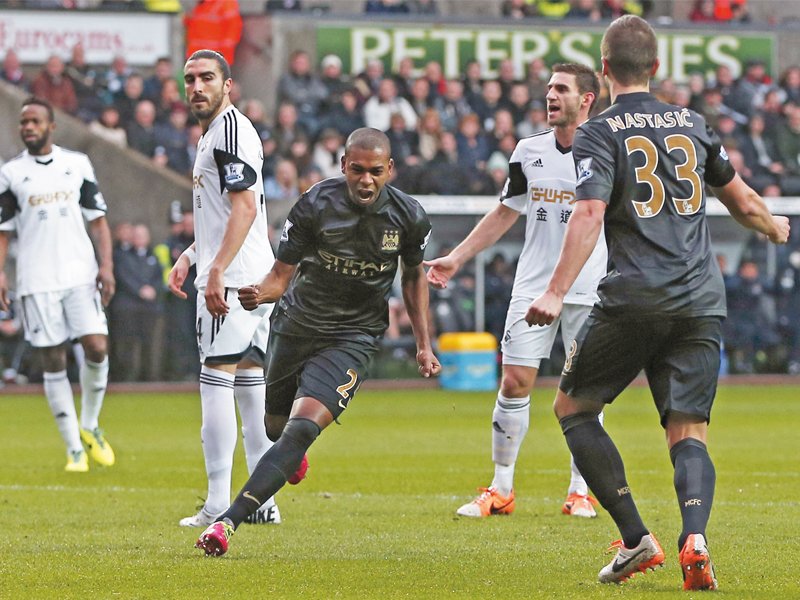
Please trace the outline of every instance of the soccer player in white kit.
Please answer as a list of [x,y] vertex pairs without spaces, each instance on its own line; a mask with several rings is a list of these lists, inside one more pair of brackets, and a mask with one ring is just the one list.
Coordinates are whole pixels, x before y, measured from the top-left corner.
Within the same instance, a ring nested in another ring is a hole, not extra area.
[[[457,514],[473,518],[512,513],[515,507],[513,481],[516,458],[529,425],[530,396],[542,359],[549,357],[560,321],[546,327],[528,327],[524,318],[530,303],[544,291],[559,256],[564,234],[575,197],[576,173],[571,151],[572,140],[577,126],[587,120],[599,92],[599,82],[594,72],[586,66],[571,64],[554,64],[546,98],[549,124],[554,128],[521,140],[510,157],[509,174],[500,204],[483,218],[460,244],[447,255],[427,262],[429,283],[443,289],[451,277],[476,254],[497,242],[523,213],[527,216],[525,239],[516,274],[502,342],[502,379],[493,414],[492,451],[495,473],[492,483],[476,498],[458,509]],[[568,294],[560,322],[567,360],[570,356],[570,346],[597,298],[596,289],[607,268],[605,240],[601,235],[591,257]],[[571,460],[571,479],[562,512],[573,516],[595,517],[594,500],[583,478]]]
[[[55,126],[53,109],[47,101],[31,97],[23,103],[19,131],[26,150],[0,168],[0,307],[8,307],[8,290],[4,270],[9,244],[9,235],[15,230],[18,238],[17,281],[16,292],[20,302],[26,339],[42,358],[45,395],[67,449],[66,472],[86,472],[89,468],[88,455],[99,464],[110,467],[115,461],[115,455],[98,424],[108,379],[107,339],[108,331],[104,310],[114,293],[111,233],[105,217],[107,207],[98,187],[92,166],[87,155],[56,146],[51,139]],[[85,359],[80,368],[81,411],[79,424],[66,367],[66,341],[78,338],[85,352]],[[89,225],[92,240],[88,234],[85,220]]]
[[[197,337],[201,362],[200,391],[202,414],[201,437],[209,488],[205,503],[198,513],[180,520],[180,526],[205,528],[230,506],[232,459],[237,441],[236,405],[241,416],[243,444],[249,473],[272,444],[266,436],[264,362],[272,305],[264,305],[253,311],[245,311],[238,300],[237,289],[263,278],[273,265],[274,257],[268,238],[268,225],[261,173],[263,158],[261,141],[253,125],[230,101],[229,94],[232,83],[229,65],[223,56],[212,50],[199,50],[191,55],[184,66],[184,81],[187,101],[203,129],[193,169],[193,203],[195,241],[176,262],[169,276],[169,289],[180,298],[187,298],[181,290],[191,264],[197,264]],[[280,523],[280,515],[274,499],[270,497],[253,517],[252,523]]]

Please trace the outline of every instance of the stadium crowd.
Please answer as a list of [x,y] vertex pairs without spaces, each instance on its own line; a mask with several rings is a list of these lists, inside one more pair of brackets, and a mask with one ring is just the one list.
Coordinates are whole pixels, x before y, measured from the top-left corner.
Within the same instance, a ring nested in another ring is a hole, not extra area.
[[[379,59],[370,61],[362,73],[345,74],[340,57],[330,54],[315,62],[310,52],[294,51],[276,85],[275,114],[269,114],[260,98],[243,98],[237,85],[230,94],[233,101],[253,122],[262,140],[264,156],[263,180],[274,233],[301,192],[323,178],[339,175],[344,139],[358,127],[369,126],[388,133],[397,165],[393,185],[412,195],[499,195],[505,183],[509,158],[518,140],[547,128],[545,97],[550,70],[542,59],[534,59],[520,78],[510,60],[499,61],[497,78],[483,79],[478,62],[467,62],[460,77],[447,79],[438,61],[416,66],[410,58],[402,59],[390,73]],[[132,68],[121,55],[107,65],[87,65],[83,46],[76,44],[68,61],[52,55],[37,74],[23,66],[12,48],[3,56],[0,78],[52,103],[58,108],[84,121],[92,133],[149,157],[155,165],[189,177],[201,129],[189,114],[178,75],[180,66],[165,56],[146,72]],[[654,83],[655,94],[664,101],[698,111],[717,130],[736,169],[753,188],[764,196],[800,196],[800,65],[791,65],[774,80],[760,61],[750,61],[737,78],[727,65],[719,65],[711,78],[694,72],[686,83],[665,79]],[[781,371],[800,373],[800,239],[796,233],[791,243],[769,257],[763,240],[753,237],[736,265],[720,257],[728,288],[730,313],[725,336],[730,372]],[[154,337],[163,337],[165,327],[193,322],[191,315],[172,316],[178,310],[165,292],[163,273],[191,240],[191,213],[171,211],[172,237],[153,249],[146,226],[117,223],[115,264],[119,290],[110,311],[112,350],[112,378],[182,379],[196,376],[192,335],[182,337],[184,360],[165,369],[157,358],[123,356],[125,361],[135,360],[138,368],[126,374],[114,372],[114,341],[128,353],[149,345]],[[501,9],[508,18],[539,16],[606,20],[627,12],[643,14],[649,3],[618,0],[529,1],[507,0]],[[474,274],[467,272],[448,290],[431,295],[438,332],[474,327]],[[487,328],[499,338],[514,269],[500,254],[489,263],[486,288]],[[0,315],[0,359],[8,382],[25,369],[13,313]],[[746,20],[745,2],[698,1],[690,18],[698,22]],[[366,12],[436,13],[435,1],[366,1]],[[119,325],[132,310],[159,318],[135,320],[162,325],[139,331]],[[268,1],[267,10],[302,10],[302,2]],[[602,97],[596,111],[608,107],[608,97]]]

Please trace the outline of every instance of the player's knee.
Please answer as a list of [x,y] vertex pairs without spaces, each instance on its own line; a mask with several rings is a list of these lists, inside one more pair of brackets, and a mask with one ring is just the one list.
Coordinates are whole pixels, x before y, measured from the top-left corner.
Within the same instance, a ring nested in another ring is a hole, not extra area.
[[586,423],[598,423],[598,413],[592,412],[581,412],[572,414],[559,418],[559,423],[562,429],[562,433],[566,434],[570,430]]
[[506,367],[503,371],[500,389],[501,394],[508,398],[521,398],[529,395],[534,383],[537,371],[534,369],[524,371]]
[[321,431],[320,427],[314,422],[308,419],[302,418],[290,418],[282,432],[282,436],[293,440],[299,445],[305,448],[309,447],[319,435]]
[[57,347],[51,347],[38,349],[42,363],[42,367],[45,372],[59,372],[66,369],[66,353],[62,346]]
[[279,439],[288,421],[288,417],[281,415],[276,415],[266,414],[264,420],[265,421],[266,435],[270,441],[275,442]]
[[86,336],[80,341],[83,347],[85,352],[86,359],[95,363],[101,363],[107,357],[107,337],[100,335],[93,335],[91,336]]

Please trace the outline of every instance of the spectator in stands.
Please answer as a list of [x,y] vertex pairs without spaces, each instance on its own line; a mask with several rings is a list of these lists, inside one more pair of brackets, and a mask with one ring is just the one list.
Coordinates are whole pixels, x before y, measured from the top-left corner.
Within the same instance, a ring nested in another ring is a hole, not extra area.
[[[191,11],[184,18],[186,46],[186,57],[198,50],[212,48],[222,54],[230,66],[234,64],[236,48],[241,38],[242,24],[238,0],[221,1],[217,0],[199,0]],[[231,98],[232,103],[236,105],[235,101]]]
[[8,309],[0,308],[0,373],[2,377],[0,388],[7,384],[17,383],[21,368],[27,344],[24,338],[22,323],[22,316],[14,292],[9,289],[8,294]]
[[530,102],[530,107],[527,112],[525,119],[515,127],[516,139],[521,139],[548,129],[547,116],[545,105],[542,101],[537,100]]
[[269,13],[271,12],[290,11],[303,11],[302,0],[267,0],[265,7],[265,11]]
[[730,115],[722,113],[717,117],[717,132],[723,145],[726,149],[731,148],[738,148],[740,137],[740,132],[742,129]]
[[364,7],[364,13],[395,14],[407,14],[411,12],[406,0],[367,0]]
[[718,21],[715,11],[715,0],[696,0],[689,15],[689,20],[696,23],[713,23]]
[[538,16],[534,4],[526,0],[504,0],[501,6],[501,12],[502,16],[514,19],[521,19]]
[[73,46],[69,63],[65,66],[65,74],[71,80],[76,93],[78,108],[77,116],[87,123],[98,117],[102,109],[103,104],[98,94],[97,71],[86,62],[83,43],[79,42]]
[[418,133],[418,144],[419,154],[423,161],[427,162],[432,160],[438,151],[440,146],[440,140],[443,130],[438,111],[429,107],[419,120]]
[[394,113],[400,113],[405,120],[406,127],[411,130],[416,128],[417,116],[414,110],[407,100],[397,96],[396,83],[390,78],[386,78],[381,81],[378,89],[378,93],[367,101],[363,108],[364,119],[366,126],[385,131],[389,129],[391,116]]
[[788,249],[788,253],[779,265],[777,281],[780,296],[778,306],[779,321],[787,343],[787,371],[791,374],[796,375],[800,374],[800,320],[798,316],[800,312],[800,249],[797,242],[797,235],[795,235]]
[[452,132],[443,131],[440,138],[440,147],[433,159],[424,166],[421,177],[419,193],[426,194],[453,195],[463,195],[469,191],[465,183],[469,177],[469,173],[463,169],[459,160],[455,136]]
[[389,129],[385,132],[390,141],[393,158],[398,177],[402,177],[410,170],[420,164],[419,149],[418,151],[419,142],[418,133],[414,130],[409,130],[406,125],[403,115],[399,113],[395,113],[391,115]]
[[737,274],[728,279],[726,291],[728,311],[728,317],[723,324],[723,328],[726,350],[730,359],[731,371],[735,373],[755,373],[757,364],[766,362],[766,352],[779,341],[775,328],[775,323],[770,314],[771,286],[762,275],[756,262],[745,259],[740,264]]
[[[485,266],[485,284],[484,291],[485,313],[485,325],[486,331],[494,335],[497,340],[501,340],[504,334],[505,322],[511,296],[514,279],[514,271],[511,264],[502,252],[496,252]],[[508,167],[508,163],[503,161]]]
[[113,104],[117,109],[120,116],[120,121],[124,127],[128,127],[133,120],[137,105],[143,98],[143,78],[138,73],[132,73],[126,78],[121,92],[115,95]]
[[780,161],[780,155],[773,140],[763,135],[765,126],[763,118],[760,113],[755,113],[751,117],[746,131],[739,136],[737,145],[743,156],[745,163],[752,174],[750,180],[752,186],[757,192],[762,193],[764,188],[769,185],[778,183],[781,176],[786,169]]
[[288,71],[279,78],[277,91],[279,102],[291,102],[297,108],[297,120],[306,130],[311,137],[315,136],[319,127],[319,112],[323,102],[328,97],[328,89],[316,74],[312,72],[311,60],[307,51],[297,50],[290,55]]
[[171,113],[177,109],[185,109],[188,113],[188,108],[182,97],[178,82],[174,79],[166,79],[163,83],[159,97],[156,103],[156,121],[163,123],[169,121]]
[[[193,285],[197,273],[193,264],[181,289],[187,294],[189,301],[183,300],[172,294],[166,294],[165,305],[165,350],[163,355],[166,360],[165,375],[168,380],[195,381],[199,371],[199,362],[196,339],[196,297],[197,291]],[[177,216],[177,225],[164,244],[168,254],[170,268],[180,256],[194,241],[193,210],[182,210]]]
[[770,81],[766,74],[764,62],[754,58],[746,63],[744,73],[736,82],[730,97],[725,102],[738,112],[749,117],[759,108],[764,95],[769,87]]
[[26,90],[28,89],[28,83],[17,54],[13,49],[9,48],[6,52],[3,60],[2,71],[0,78],[5,81],[11,84]]
[[429,61],[424,68],[423,77],[428,81],[429,89],[428,102],[433,103],[437,97],[443,96],[446,91],[447,82],[444,76],[441,64],[437,61]]
[[[486,171],[492,183],[491,192],[492,195],[499,196],[503,191],[508,176],[509,166],[508,156],[499,150],[497,150],[490,156],[486,166]],[[516,145],[516,139],[511,149]]]
[[451,79],[446,81],[446,89],[443,95],[435,98],[433,107],[439,112],[442,125],[446,130],[454,131],[463,117],[474,112],[464,97],[463,90],[463,83],[458,79]]
[[338,105],[341,101],[341,97],[343,92],[351,87],[348,77],[344,75],[342,68],[342,62],[340,58],[334,54],[324,56],[320,64],[321,68],[321,74],[320,81],[326,89],[326,93],[321,106],[324,113],[329,113],[334,106]]
[[183,104],[179,104],[172,110],[167,121],[155,124],[155,141],[158,146],[164,149],[167,167],[184,176],[191,176],[192,165],[189,161],[189,155],[187,151],[188,137],[187,123],[188,119],[188,110]]
[[127,134],[125,129],[121,126],[119,112],[115,106],[110,105],[102,108],[99,117],[91,122],[88,127],[91,132],[111,143],[123,148],[127,147]]
[[384,65],[382,61],[378,59],[370,59],[366,64],[365,70],[361,73],[357,75],[353,82],[354,88],[357,94],[359,105],[362,106],[371,97],[377,93],[380,83],[383,79],[384,75]]
[[291,145],[295,138],[300,137],[308,138],[308,132],[302,124],[298,122],[297,110],[293,103],[287,101],[279,103],[276,119],[276,124],[272,132],[276,141],[278,154],[283,155],[287,154]]
[[604,0],[601,6],[601,16],[603,19],[612,20],[627,14],[642,16],[643,12],[641,3],[636,0]]
[[786,122],[777,133],[777,143],[778,155],[782,163],[786,168],[786,175],[781,182],[781,188],[785,194],[793,196],[800,195],[800,152],[800,105],[790,102],[785,106]]
[[765,125],[765,136],[775,138],[780,130],[785,127],[786,119],[784,115],[784,107],[781,99],[781,92],[779,88],[774,87],[769,89],[765,95],[760,111],[764,119]]
[[421,77],[413,81],[411,88],[411,97],[409,101],[416,114],[420,117],[429,109],[434,105],[430,99],[430,85],[426,79]]
[[112,59],[111,65],[102,78],[101,87],[103,88],[104,99],[106,103],[110,103],[114,101],[114,97],[121,94],[126,80],[132,72],[128,65],[124,56],[118,55]]
[[524,121],[531,106],[531,99],[529,95],[528,86],[522,82],[513,84],[509,93],[508,101],[508,109],[511,113],[515,126],[517,126]]
[[310,166],[306,167],[303,172],[298,175],[298,188],[302,193],[306,191],[315,184],[323,180],[324,178],[321,171],[315,164],[311,163]]
[[298,174],[303,172],[308,168],[313,165],[312,154],[313,150],[310,139],[306,136],[298,136],[291,142],[288,152],[283,156],[292,161],[295,165]]
[[332,108],[330,112],[325,115],[322,122],[324,128],[332,128],[337,130],[342,136],[345,139],[355,130],[365,126],[362,112],[359,107],[356,92],[351,88],[343,91],[341,97],[340,103]]
[[159,57],[156,62],[153,74],[144,81],[143,97],[157,104],[161,97],[161,91],[165,82],[170,80],[175,81],[173,61],[168,57]]
[[593,22],[599,21],[602,17],[600,9],[598,5],[598,0],[576,0],[566,15],[566,19],[587,20]]
[[483,170],[491,152],[491,147],[489,142],[481,129],[478,117],[474,114],[470,114],[460,118],[456,139],[460,165],[466,170],[474,169]]
[[515,83],[519,83],[519,82],[513,60],[507,58],[500,61],[498,65],[498,72],[497,81],[499,82],[501,89],[501,98],[506,104],[509,100],[511,89]]
[[483,81],[482,72],[480,64],[477,60],[469,60],[465,66],[462,78],[464,93],[464,97],[474,111],[475,102],[481,97],[482,93]]
[[[266,111],[262,101],[255,99],[244,100],[242,112],[251,122],[258,133],[260,137],[264,131],[269,131],[269,126],[267,122]],[[269,135],[271,136],[271,131]]]
[[[262,151],[264,158],[262,169],[262,181],[270,177],[274,176],[275,170],[279,157],[277,153],[277,143],[270,129],[264,129],[259,134],[262,144]],[[189,164],[194,164],[191,160]]]
[[525,82],[528,87],[528,92],[529,98],[533,99],[544,98],[548,90],[547,86],[551,76],[550,70],[542,58],[535,58],[528,64]]
[[110,305],[110,324],[113,358],[111,364],[117,381],[142,381],[157,379],[156,366],[150,358],[156,343],[154,335],[162,310],[161,298],[164,287],[162,269],[150,246],[150,229],[144,224],[133,225],[130,250],[118,253],[114,265],[114,273],[117,284],[117,291]]
[[800,105],[800,66],[792,65],[783,72],[779,80],[780,87],[783,97],[781,102],[791,102]]
[[280,159],[277,163],[274,176],[269,178],[264,181],[264,194],[267,202],[289,203],[293,204],[297,199],[299,195],[298,180],[298,174],[296,166],[291,160],[285,159]]
[[411,88],[416,78],[413,75],[414,67],[414,63],[412,58],[405,56],[398,62],[396,71],[391,75],[396,84],[398,95],[410,101],[412,97],[411,94]]
[[436,15],[439,13],[437,3],[436,5],[436,0],[407,0],[412,14]]
[[65,74],[65,65],[61,58],[56,55],[52,55],[48,59],[44,67],[31,84],[31,91],[34,96],[47,100],[53,107],[63,110],[71,114],[76,114],[78,107],[77,97],[72,81]]
[[474,112],[477,114],[484,130],[491,131],[495,125],[495,115],[498,110],[505,109],[507,105],[502,99],[502,88],[497,80],[492,79],[484,81],[482,88],[482,95],[473,107]]
[[151,101],[147,100],[140,100],[136,106],[133,121],[127,126],[127,137],[129,147],[150,158],[155,157],[155,151],[158,146],[155,135],[155,118],[156,114],[155,107]]
[[492,150],[496,149],[499,145],[501,140],[508,135],[515,136],[515,129],[511,113],[505,109],[500,109],[495,112],[494,119],[494,125],[489,134],[489,145]]
[[341,175],[341,158],[344,154],[343,137],[336,129],[330,128],[322,129],[318,140],[314,146],[312,157],[312,161],[318,168],[324,178],[336,177]]
[[541,17],[554,20],[560,20],[566,17],[571,7],[571,4],[569,0],[529,0],[531,4],[535,5],[537,14]]

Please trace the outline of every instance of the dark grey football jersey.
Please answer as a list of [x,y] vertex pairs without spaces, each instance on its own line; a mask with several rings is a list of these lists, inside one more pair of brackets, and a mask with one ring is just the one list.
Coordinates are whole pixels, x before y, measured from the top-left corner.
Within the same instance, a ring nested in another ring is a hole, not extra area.
[[324,335],[358,332],[380,337],[388,326],[388,300],[400,258],[406,267],[416,267],[421,263],[431,230],[429,219],[419,203],[411,197],[387,184],[374,204],[362,208],[349,200],[345,177],[338,177],[325,180],[311,187],[294,205],[285,224],[277,254],[278,260],[290,264],[298,264],[298,270],[288,289],[280,300],[280,306],[291,319]]
[[609,251],[610,270],[599,286],[600,305],[609,312],[622,311],[631,318],[665,315],[683,316],[726,315],[723,279],[712,249],[705,213],[706,205],[705,184],[718,188],[730,182],[735,174],[717,135],[708,127],[703,117],[692,111],[658,101],[649,93],[632,93],[619,96],[611,107],[578,128],[573,145],[573,155],[577,171],[576,199],[598,199],[607,203],[605,230]]

